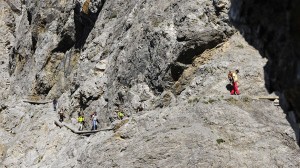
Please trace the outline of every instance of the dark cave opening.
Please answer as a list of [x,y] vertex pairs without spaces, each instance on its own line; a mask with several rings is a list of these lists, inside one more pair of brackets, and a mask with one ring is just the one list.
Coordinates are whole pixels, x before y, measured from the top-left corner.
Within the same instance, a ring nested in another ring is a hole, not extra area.
[[214,48],[215,47],[222,42],[222,39],[220,37],[219,39],[215,39],[211,41],[204,44],[193,44],[187,49],[182,51],[179,55],[175,63],[171,64],[171,75],[174,81],[178,81],[181,76],[183,72],[187,67],[187,66],[192,64],[196,58],[201,56],[201,55],[205,50]]
[[57,47],[53,50],[51,51],[54,52],[60,52],[64,53],[74,46],[75,42],[70,35],[66,34],[64,34],[62,40],[58,43]]
[[32,45],[31,49],[33,52],[34,53],[36,49],[37,41],[36,37],[32,36]]
[[87,8],[88,12],[81,11],[81,7],[82,8],[79,2],[76,3],[74,10],[74,14],[75,32],[75,49],[81,49],[85,43],[90,33],[94,27],[95,25],[95,23],[103,7],[105,1],[103,1],[99,7],[96,13],[93,13],[88,9]]
[[183,72],[185,68],[184,68],[181,66],[176,64],[172,64],[170,68],[171,68],[171,76],[174,81],[178,81]]
[[30,25],[31,25],[32,19],[32,15],[30,11],[27,11],[27,17],[29,24]]

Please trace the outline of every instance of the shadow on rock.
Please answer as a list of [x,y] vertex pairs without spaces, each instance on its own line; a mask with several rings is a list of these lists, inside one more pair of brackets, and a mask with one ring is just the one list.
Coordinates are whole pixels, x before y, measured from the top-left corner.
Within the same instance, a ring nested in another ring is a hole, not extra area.
[[81,49],[85,43],[90,33],[94,27],[99,14],[101,11],[105,1],[101,1],[103,2],[98,6],[97,5],[97,10],[95,13],[90,11],[89,9],[85,9],[88,10],[85,12],[80,10],[82,8],[79,2],[76,3],[74,10],[74,14],[75,30],[75,40],[76,38],[75,47],[77,49]]

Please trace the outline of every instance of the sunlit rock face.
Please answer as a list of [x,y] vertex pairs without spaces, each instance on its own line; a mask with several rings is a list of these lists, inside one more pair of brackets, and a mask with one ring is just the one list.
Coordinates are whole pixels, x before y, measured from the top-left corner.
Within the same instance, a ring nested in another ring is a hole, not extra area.
[[[228,15],[230,4],[228,0],[79,0],[1,0],[0,5],[0,149],[0,167],[154,167],[281,167],[285,165],[292,167],[300,167],[298,162],[299,154],[294,133],[285,118],[285,114],[270,101],[252,100],[258,96],[268,94],[264,86],[264,76],[263,67],[267,60],[259,55],[258,51],[248,44],[232,25]],[[76,120],[80,112],[85,118],[84,131],[91,132],[91,115],[95,111],[98,115],[98,129],[113,128],[87,136],[75,134],[79,126]],[[230,86],[227,76],[228,70],[240,69],[239,78],[241,95],[230,95]],[[64,124],[53,124],[58,118],[57,112],[65,108]],[[121,121],[115,116],[120,109],[126,116]],[[58,104],[56,112],[53,108],[52,101],[56,97]],[[75,133],[63,126],[66,123]]]

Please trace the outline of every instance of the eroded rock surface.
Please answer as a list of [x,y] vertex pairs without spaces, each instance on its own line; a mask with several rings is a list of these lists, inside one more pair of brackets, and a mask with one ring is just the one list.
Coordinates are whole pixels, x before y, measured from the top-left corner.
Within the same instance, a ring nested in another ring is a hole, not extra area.
[[[200,0],[196,1],[164,0],[155,1],[125,0],[106,1],[102,0],[54,1],[24,1],[12,0],[0,2],[0,33],[3,38],[0,39],[1,96],[0,117],[0,151],[1,167],[218,167],[222,166],[235,167],[251,166],[256,167],[299,167],[296,138],[281,109],[274,106],[273,102],[253,100],[253,97],[268,94],[264,86],[264,72],[262,68],[266,62],[255,49],[249,46],[231,25],[227,14],[230,4],[227,0],[212,1]],[[115,127],[113,131],[103,131],[88,137],[75,134],[66,128],[57,126],[53,123],[58,117],[51,103],[30,104],[22,100],[29,100],[33,102],[44,102],[58,99],[58,110],[66,109],[65,122],[77,128],[76,118],[79,112],[83,113],[86,119],[84,130],[91,130],[91,113],[97,111],[99,121],[99,128]],[[227,75],[228,70],[240,69],[240,88],[242,96],[229,96]],[[125,112],[125,118],[121,121],[116,118],[116,109]]]

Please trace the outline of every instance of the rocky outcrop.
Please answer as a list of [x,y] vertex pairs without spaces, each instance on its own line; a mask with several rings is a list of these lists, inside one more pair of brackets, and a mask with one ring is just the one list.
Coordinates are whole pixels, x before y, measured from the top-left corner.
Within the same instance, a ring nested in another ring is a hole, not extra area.
[[292,114],[293,121],[297,130],[298,134],[300,134],[299,130],[300,108],[299,102],[300,98],[300,67],[299,50],[300,42],[299,38],[300,33],[299,28],[299,1],[288,1],[284,2],[280,1],[264,1],[248,0],[240,1],[232,0],[232,5],[230,11],[230,17],[234,24],[240,31],[248,42],[260,51],[260,54],[268,59],[267,65],[265,67],[265,76],[266,86],[269,92],[277,91],[281,97],[281,105],[288,114],[295,112],[295,116]]
[[[111,2],[99,0],[95,1],[65,1],[43,2],[27,1],[23,3],[17,3],[19,1],[12,1],[8,4],[19,4],[19,14],[15,18],[21,20],[12,28],[16,37],[10,53],[9,70],[13,82],[10,86],[10,94],[25,97],[32,96],[44,99],[59,97],[68,97],[65,105],[70,111],[107,111],[104,118],[112,114],[108,113],[116,108],[121,108],[130,115],[131,111],[136,110],[143,105],[143,110],[156,108],[155,96],[171,92],[174,84],[180,79],[184,69],[192,65],[193,61],[207,49],[211,49],[223,42],[235,32],[230,25],[226,12],[230,6],[226,0],[222,8],[215,3],[205,1],[184,3],[180,1],[162,1],[158,7],[155,2],[129,1]],[[84,3],[89,5],[88,13],[84,8]],[[6,17],[14,13],[10,6],[11,14],[6,14]]]
[[[252,101],[252,96],[265,95],[262,66],[265,64],[266,60],[261,59],[259,54],[252,48],[238,35],[234,35],[231,39],[219,47],[205,52],[205,55],[213,55],[205,64],[200,64],[195,73],[191,66],[182,75],[191,77],[191,82],[185,85],[185,89],[176,97],[171,93],[166,93],[155,97],[161,101],[154,110],[142,110],[121,121],[117,120],[113,122],[115,131],[102,132],[86,137],[74,134],[64,127],[60,128],[53,123],[57,118],[51,104],[41,104],[37,105],[16,101],[12,103],[7,102],[7,106],[1,112],[1,133],[2,143],[1,148],[3,155],[1,166],[5,167],[49,167],[53,166],[60,167],[157,167],[177,166],[181,167],[208,166],[217,167],[225,165],[234,167],[243,165],[259,167],[272,166],[270,167],[283,166],[288,163],[292,167],[297,167],[299,154],[295,139],[294,133],[285,119],[285,115],[280,108],[274,107],[271,101]],[[226,87],[227,82],[226,73],[230,68],[239,68],[243,66],[240,77],[242,96],[229,96]],[[68,97],[61,97],[60,99],[68,100]],[[91,103],[87,108],[96,104]],[[59,102],[64,105],[68,102]],[[87,124],[85,129],[90,129]],[[71,121],[65,120],[71,125]],[[141,85],[140,89],[146,88]],[[195,63],[195,68],[199,64]]]
[[[162,0],[158,1],[136,0],[123,0],[107,1],[103,0],[51,1],[27,1],[11,0],[0,2],[0,33],[4,36],[0,40],[0,61],[5,61],[0,67],[1,82],[0,135],[0,167],[192,167],[249,166],[260,167],[289,165],[296,168],[299,164],[295,158],[299,157],[293,132],[284,118],[284,113],[268,101],[259,102],[251,99],[254,96],[267,94],[264,88],[263,72],[262,68],[266,61],[251,47],[246,43],[231,25],[227,13],[230,5],[228,0],[201,1]],[[55,97],[58,101],[58,110],[66,109],[64,122],[74,128],[78,127],[76,120],[79,112],[85,116],[84,130],[89,130],[91,126],[90,113],[97,111],[100,128],[114,127],[113,131],[99,132],[88,137],[75,134],[64,127],[58,127],[54,123],[57,119],[57,111],[53,111],[51,102]],[[240,87],[242,96],[229,96],[230,85],[227,80],[227,71],[240,68]],[[121,121],[116,118],[116,109],[124,112],[126,118]]]

